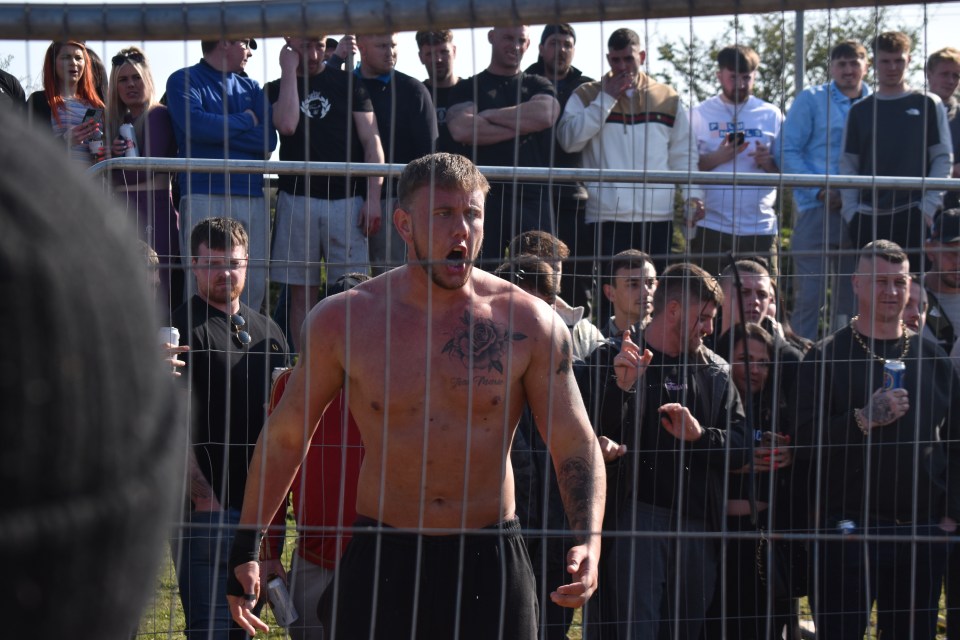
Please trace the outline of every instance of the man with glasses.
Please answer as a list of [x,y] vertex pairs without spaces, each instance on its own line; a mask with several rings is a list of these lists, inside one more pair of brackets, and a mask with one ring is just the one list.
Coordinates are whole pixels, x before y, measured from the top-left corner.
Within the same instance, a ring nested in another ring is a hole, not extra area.
[[182,530],[172,543],[182,604],[185,612],[187,638],[243,639],[246,633],[231,623],[225,597],[228,545],[233,527],[238,523],[249,461],[263,424],[273,368],[287,366],[287,345],[281,330],[273,321],[239,301],[245,285],[249,244],[247,232],[240,222],[227,218],[209,218],[196,225],[190,236],[191,263],[196,279],[196,294],[173,313],[173,323],[190,349],[182,380],[189,384],[192,445],[189,450],[187,486],[191,507]]
[[[168,107],[179,149],[179,157],[262,161],[269,158],[277,145],[277,134],[273,124],[270,105],[261,86],[244,74],[246,62],[258,45],[254,39],[201,41],[203,57],[198,64],[173,72],[166,85]],[[214,216],[223,216],[238,220],[245,226],[250,238],[250,257],[253,268],[244,301],[257,311],[261,308],[267,289],[267,261],[270,226],[268,203],[264,197],[262,172],[231,174],[224,171],[213,173],[179,173],[179,182],[182,195],[179,208],[182,247],[187,246],[189,231],[197,221]]]

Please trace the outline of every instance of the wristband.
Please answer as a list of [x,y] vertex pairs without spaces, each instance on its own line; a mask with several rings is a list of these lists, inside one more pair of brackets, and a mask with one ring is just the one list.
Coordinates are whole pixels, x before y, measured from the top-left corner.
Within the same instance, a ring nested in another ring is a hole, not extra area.
[[244,596],[245,592],[235,574],[235,568],[246,563],[259,561],[259,553],[262,537],[260,531],[255,529],[241,529],[236,530],[228,561],[228,570],[226,591],[227,595],[240,597]]

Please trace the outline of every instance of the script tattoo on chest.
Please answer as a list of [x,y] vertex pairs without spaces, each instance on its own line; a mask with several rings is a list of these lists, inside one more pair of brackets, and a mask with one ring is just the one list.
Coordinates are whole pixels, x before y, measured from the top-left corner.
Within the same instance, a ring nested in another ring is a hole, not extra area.
[[511,342],[525,340],[527,335],[516,332],[510,332],[508,327],[491,319],[474,317],[469,311],[465,311],[460,320],[460,325],[452,333],[452,337],[443,347],[441,352],[460,362],[468,370],[504,373],[504,361]]

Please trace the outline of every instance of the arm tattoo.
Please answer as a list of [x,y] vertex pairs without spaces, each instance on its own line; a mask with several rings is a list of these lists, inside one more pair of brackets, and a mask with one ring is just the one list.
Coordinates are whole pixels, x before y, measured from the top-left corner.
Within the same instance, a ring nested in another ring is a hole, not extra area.
[[558,472],[558,482],[566,513],[572,530],[579,533],[574,534],[581,542],[584,538],[583,533],[591,527],[590,516],[595,490],[596,476],[592,473],[586,457],[570,457],[563,461]]
[[558,375],[569,372],[571,368],[571,350],[570,341],[565,338],[562,342],[561,348],[562,356],[558,367],[555,373]]
[[490,319],[473,317],[469,311],[465,311],[461,319],[462,326],[454,330],[452,338],[444,345],[441,352],[461,362],[466,369],[504,373],[503,361],[507,356],[511,341],[519,341],[528,338],[525,334],[509,331],[507,327]]

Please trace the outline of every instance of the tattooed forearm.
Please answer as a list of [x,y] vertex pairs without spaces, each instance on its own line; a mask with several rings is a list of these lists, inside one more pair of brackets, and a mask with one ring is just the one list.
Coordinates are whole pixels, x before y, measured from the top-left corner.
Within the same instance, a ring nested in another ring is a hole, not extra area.
[[571,370],[571,349],[570,340],[564,339],[561,345],[561,358],[556,373],[557,375],[567,373]]
[[576,532],[576,537],[582,542],[584,538],[584,533],[592,528],[591,515],[596,494],[596,487],[597,479],[587,459],[582,457],[569,457],[559,465],[558,474],[558,484],[571,529]]
[[868,421],[881,426],[889,424],[895,420],[894,411],[890,399],[884,395],[875,395],[868,404],[864,411],[866,417]]

